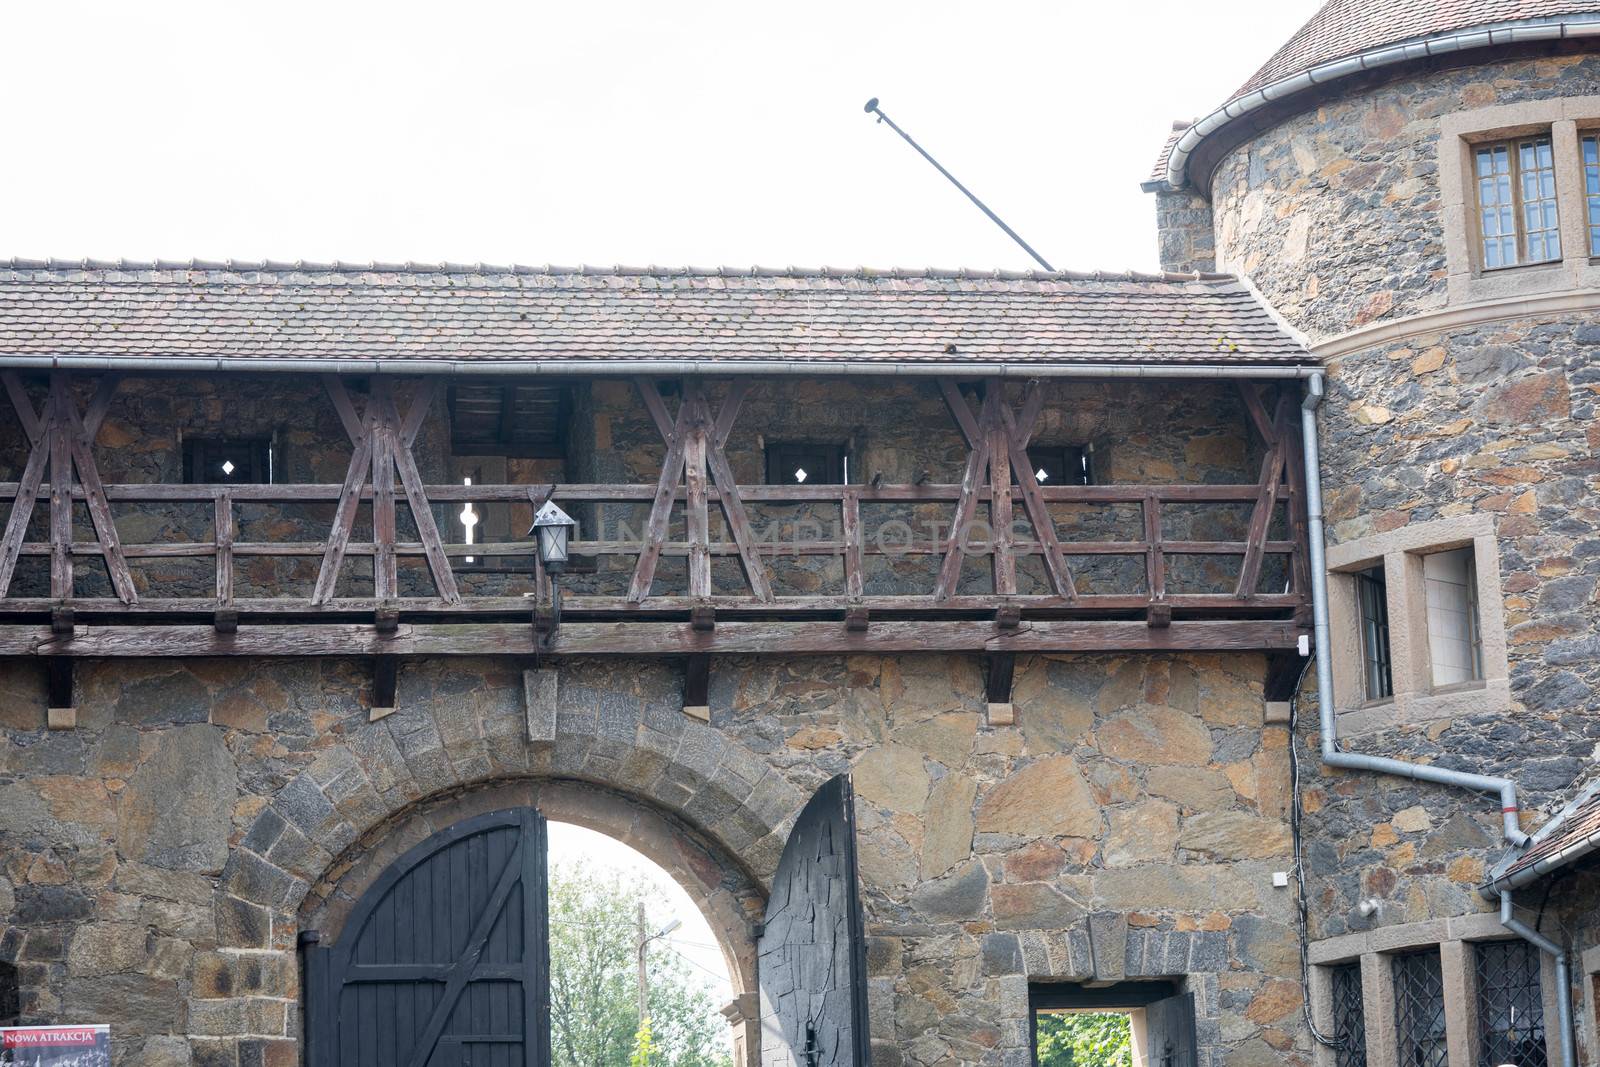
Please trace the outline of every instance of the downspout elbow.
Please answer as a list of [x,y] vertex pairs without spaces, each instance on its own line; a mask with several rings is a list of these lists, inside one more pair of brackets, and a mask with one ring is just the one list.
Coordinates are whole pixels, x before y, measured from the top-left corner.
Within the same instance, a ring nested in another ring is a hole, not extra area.
[[1554,958],[1556,992],[1557,1020],[1562,1067],[1577,1067],[1576,1047],[1571,999],[1570,959],[1565,947],[1514,917],[1513,891],[1505,889],[1500,892],[1500,920],[1504,928]]

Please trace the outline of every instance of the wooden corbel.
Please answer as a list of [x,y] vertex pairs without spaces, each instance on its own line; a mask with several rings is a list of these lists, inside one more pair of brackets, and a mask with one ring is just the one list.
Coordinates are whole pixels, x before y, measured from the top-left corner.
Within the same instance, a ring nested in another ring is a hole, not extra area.
[[[73,692],[74,674],[73,659],[66,656],[47,657],[47,727],[51,730],[73,729],[76,725],[76,710]],[[73,608],[62,606],[51,610],[51,630],[54,637],[70,639],[76,630]]]
[[858,605],[847,607],[845,614],[845,629],[849,632],[865,632],[869,626],[869,608]]
[[1015,654],[1006,652],[989,653],[986,658],[986,683],[987,719],[990,726],[1012,725],[1016,722],[1012,691],[1015,663]]
[[[373,658],[373,678],[372,703],[368,720],[374,722],[393,714],[397,709],[397,692],[399,657],[391,654],[381,654]],[[379,607],[375,615],[375,628],[380,637],[392,637],[399,631],[399,614],[397,609],[390,607]]]
[[708,724],[710,720],[708,693],[709,679],[710,655],[705,653],[690,654],[687,660],[683,694],[683,711],[686,716]]
[[1170,627],[1172,620],[1172,608],[1169,602],[1158,601],[1152,601],[1147,610],[1147,624],[1150,629],[1164,629]]

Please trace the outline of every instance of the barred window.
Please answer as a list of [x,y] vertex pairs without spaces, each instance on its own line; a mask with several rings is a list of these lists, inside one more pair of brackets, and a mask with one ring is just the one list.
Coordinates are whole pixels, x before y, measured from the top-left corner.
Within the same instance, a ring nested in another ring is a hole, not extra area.
[[1339,1043],[1335,1056],[1335,1067],[1366,1067],[1367,1062],[1363,996],[1360,962],[1351,962],[1330,968],[1332,1007],[1333,1036]]
[[1490,269],[1560,260],[1561,252],[1553,154],[1550,136],[1544,135],[1478,146],[1474,151],[1474,176],[1476,180],[1483,268]]
[[1584,137],[1581,144],[1584,172],[1584,184],[1589,241],[1589,254],[1593,257],[1600,257],[1600,136],[1590,135]]
[[1515,1064],[1519,1067],[1548,1067],[1547,1058],[1539,952],[1523,939],[1478,943],[1474,945],[1479,1043],[1477,1063],[1482,1067],[1498,1067],[1503,1064]]
[[1446,1038],[1445,1004],[1440,957],[1437,947],[1429,950],[1393,956],[1391,964],[1394,990],[1396,1039],[1399,1067],[1448,1067],[1448,1056]]
[[1356,574],[1362,624],[1361,632],[1364,667],[1365,696],[1369,701],[1384,699],[1393,696],[1392,675],[1390,657],[1390,633],[1386,585],[1383,567],[1379,565]]

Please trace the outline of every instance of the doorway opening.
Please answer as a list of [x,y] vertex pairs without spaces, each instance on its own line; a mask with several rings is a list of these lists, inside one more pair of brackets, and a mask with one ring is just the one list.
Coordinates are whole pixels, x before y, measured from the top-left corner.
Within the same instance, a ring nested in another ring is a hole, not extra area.
[[734,1049],[732,1031],[722,1010],[735,996],[722,949],[698,904],[665,869],[618,839],[575,823],[548,822],[548,859],[551,1067],[623,1067],[636,1062],[664,1067],[732,1067]]
[[1092,986],[1070,983],[1035,983],[1030,986],[1030,1016],[1033,1063],[1038,1067],[1197,1067],[1197,1053],[1192,994],[1180,992],[1172,981],[1141,981]]

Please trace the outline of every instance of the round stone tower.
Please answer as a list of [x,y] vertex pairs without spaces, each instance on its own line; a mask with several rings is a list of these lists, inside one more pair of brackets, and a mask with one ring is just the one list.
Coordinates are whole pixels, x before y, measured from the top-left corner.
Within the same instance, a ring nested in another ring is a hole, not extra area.
[[[1522,792],[1522,827],[1531,833],[1571,809],[1592,809],[1600,770],[1600,421],[1600,3],[1506,0],[1427,4],[1331,0],[1221,110],[1176,128],[1146,189],[1156,193],[1164,267],[1231,271],[1247,277],[1325,362],[1327,399],[1319,410],[1335,704],[1341,749],[1510,778]],[[1569,995],[1578,1036],[1595,1063],[1600,881],[1594,854],[1583,851],[1554,883],[1520,878],[1515,913],[1569,950],[1572,984],[1558,993],[1550,955],[1493,963],[1507,936],[1493,902],[1515,860],[1500,831],[1500,805],[1484,794],[1364,772],[1336,773],[1316,762],[1315,688],[1309,676],[1302,697],[1304,835],[1314,1002],[1332,1027],[1341,973],[1364,979],[1365,1008],[1394,1018],[1414,965],[1434,968],[1449,1014],[1437,1028],[1451,1063],[1533,1061],[1498,1055],[1488,976],[1525,968],[1546,1011],[1550,1062],[1560,1062],[1556,998]],[[1416,1050],[1401,1018],[1380,1041],[1403,1058]]]

